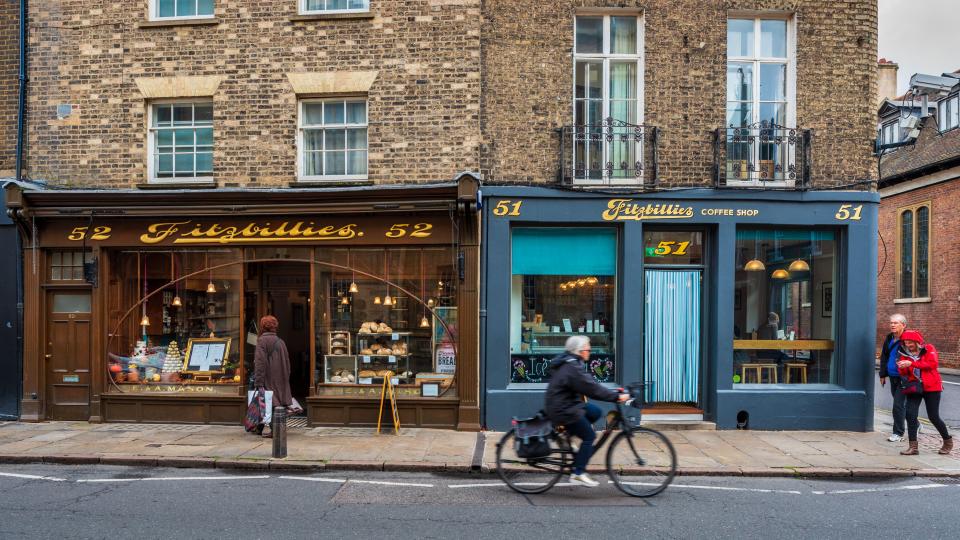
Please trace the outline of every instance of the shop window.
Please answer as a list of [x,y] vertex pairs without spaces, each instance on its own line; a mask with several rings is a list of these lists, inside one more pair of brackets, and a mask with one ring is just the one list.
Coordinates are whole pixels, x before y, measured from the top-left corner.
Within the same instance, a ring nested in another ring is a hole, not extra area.
[[[120,308],[110,312],[109,368],[114,388],[126,392],[199,393],[222,393],[236,395],[246,376],[240,364],[241,315],[240,306],[241,252],[235,249],[213,249],[193,251],[118,251],[110,254],[112,272],[108,292],[110,304]],[[142,303],[142,299],[157,290],[161,290]]]
[[84,262],[92,262],[93,259],[92,252],[79,250],[67,250],[65,251],[51,251],[49,259],[49,271],[48,276],[51,281],[82,281],[84,278]]
[[184,19],[212,17],[214,13],[214,0],[152,0],[151,5],[151,14],[153,19]]
[[368,143],[367,120],[367,105],[364,99],[338,99],[336,100],[305,100],[300,103],[298,146],[300,150],[300,178],[306,180],[362,180],[367,178]]
[[407,248],[317,248],[314,274],[316,359],[314,377],[317,395],[361,396],[379,393],[385,377],[389,377],[400,396],[419,396],[423,385],[437,383],[440,392],[452,396],[456,368],[457,290],[455,250],[443,247]]
[[922,299],[929,298],[929,277],[930,273],[929,262],[930,222],[930,202],[900,209],[899,214],[899,259],[898,270],[899,298],[903,299],[916,298]]
[[733,380],[735,384],[838,384],[838,366],[834,356],[837,270],[836,235],[833,230],[795,229],[737,229],[734,301],[734,367]]
[[586,369],[598,382],[611,383],[617,381],[615,345],[615,306],[617,235],[615,230],[600,228],[517,228],[512,231],[511,251],[510,354],[511,383],[546,383],[551,375],[548,368],[550,359],[564,352],[565,341],[572,335],[584,335],[590,337],[592,353]]
[[153,103],[150,108],[149,148],[151,153],[150,166],[150,179],[157,181],[209,181],[213,175],[213,106],[211,102],[175,102],[173,103]]
[[301,13],[306,14],[345,13],[361,13],[369,11],[369,0],[299,0]]

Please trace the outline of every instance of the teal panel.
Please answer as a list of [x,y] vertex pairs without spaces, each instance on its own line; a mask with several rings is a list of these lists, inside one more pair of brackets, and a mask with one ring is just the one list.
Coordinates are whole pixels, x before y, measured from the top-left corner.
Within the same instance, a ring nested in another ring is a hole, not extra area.
[[616,272],[617,234],[615,229],[606,228],[515,228],[512,232],[512,273],[516,275],[574,275],[613,276]]

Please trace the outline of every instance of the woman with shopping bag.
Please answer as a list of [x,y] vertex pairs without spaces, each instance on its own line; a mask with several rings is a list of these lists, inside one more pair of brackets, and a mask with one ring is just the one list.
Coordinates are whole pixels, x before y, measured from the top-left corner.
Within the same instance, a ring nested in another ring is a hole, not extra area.
[[953,448],[953,440],[939,413],[939,407],[943,386],[941,377],[938,370],[938,353],[932,344],[925,343],[920,332],[913,330],[906,330],[900,335],[901,345],[900,354],[897,366],[903,380],[900,391],[906,395],[906,416],[908,429],[909,447],[901,453],[903,455],[918,455],[919,451],[917,435],[919,427],[919,409],[921,401],[925,404],[928,418],[942,437],[942,446],[938,454],[950,454]]
[[[260,335],[258,339],[254,359],[254,387],[257,392],[266,391],[272,392],[272,400],[265,403],[266,407],[275,407],[279,406],[290,407],[293,403],[292,394],[290,384],[290,364],[288,351],[284,342],[277,335],[279,323],[275,316],[267,315],[260,319]],[[265,422],[258,430],[264,437],[271,438],[273,433]]]

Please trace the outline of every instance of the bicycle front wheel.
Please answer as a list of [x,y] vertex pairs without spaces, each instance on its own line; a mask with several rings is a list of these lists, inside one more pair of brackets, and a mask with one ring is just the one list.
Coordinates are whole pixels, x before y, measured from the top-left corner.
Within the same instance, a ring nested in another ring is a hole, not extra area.
[[511,489],[520,493],[529,494],[543,493],[555,485],[573,461],[570,455],[557,448],[555,441],[551,441],[552,454],[542,458],[525,458],[517,455],[518,443],[513,429],[505,434],[497,446],[496,457],[496,469],[499,476]]
[[669,486],[676,472],[676,453],[672,444],[661,432],[647,428],[637,427],[621,433],[612,441],[607,453],[607,472],[618,489],[629,495],[637,497],[649,497],[659,494]]

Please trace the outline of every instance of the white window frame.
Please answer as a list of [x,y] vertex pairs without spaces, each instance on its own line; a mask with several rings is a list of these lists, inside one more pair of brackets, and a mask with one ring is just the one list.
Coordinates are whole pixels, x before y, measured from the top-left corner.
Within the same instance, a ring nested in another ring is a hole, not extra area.
[[[729,21],[749,19],[754,22],[754,56],[732,56],[727,52],[726,63],[752,63],[754,70],[751,107],[753,111],[750,125],[760,121],[760,65],[765,63],[774,64],[782,64],[786,59],[786,111],[785,128],[796,128],[796,18],[790,13],[762,13],[752,12],[742,13],[732,12],[727,15],[724,37],[729,29]],[[761,22],[765,20],[778,20],[786,22],[786,57],[760,57],[762,50]],[[740,180],[727,178],[725,183],[729,186],[793,186],[797,180],[760,179],[758,171],[755,178]],[[791,149],[791,155],[786,158],[788,162],[796,160],[796,146]],[[754,145],[755,162],[759,164],[759,145]],[[724,99],[724,126],[726,129],[726,114],[728,102]],[[726,96],[727,90],[725,86],[724,91]]]
[[[937,103],[937,114],[939,131],[944,132],[960,127],[960,94],[953,94],[944,98]],[[956,117],[957,123],[952,122]]]
[[[213,106],[212,98],[184,98],[180,99],[173,99],[152,101],[147,103],[147,161],[148,183],[157,183],[161,184],[174,183],[208,183],[214,181],[214,176],[190,177],[156,177],[155,162],[155,130],[153,123],[154,112],[156,106],[171,105],[187,103],[196,104],[204,104],[208,103]],[[214,130],[213,146],[215,157],[216,145],[215,121],[210,127]],[[216,170],[216,165],[214,160],[214,175]],[[194,125],[190,127],[196,128],[198,126]]]
[[[211,19],[215,18],[216,6],[216,0],[214,0],[214,12],[208,15],[206,14],[200,15],[200,14],[185,16],[159,16],[159,0],[149,0],[149,20],[154,21],[190,20],[207,19]],[[198,1],[199,0],[195,0],[195,6]]]
[[298,4],[298,12],[302,15],[317,15],[328,14],[351,13],[370,13],[370,0],[366,0],[366,8],[342,9],[331,9],[309,10],[307,8],[307,0],[297,0]]
[[900,129],[900,120],[894,120],[885,122],[881,125],[880,132],[880,137],[881,145],[891,144],[899,142],[901,138]]
[[[298,100],[297,109],[297,136],[296,140],[297,150],[297,181],[313,182],[364,181],[369,179],[370,136],[369,125],[369,100],[367,96],[345,96],[333,98],[306,98]],[[367,173],[360,175],[305,175],[305,156],[304,133],[305,129],[349,129],[351,128],[363,128],[367,130],[366,156],[367,160],[366,167]],[[313,126],[305,127],[303,123],[304,112],[304,105],[310,103],[344,102],[361,101],[365,102],[365,123],[361,124],[346,123],[342,124],[324,124],[320,126]]]
[[[586,11],[577,13],[573,20],[572,32],[574,37],[573,53],[573,74],[571,82],[572,111],[576,111],[576,70],[578,61],[590,60],[602,62],[602,121],[610,116],[609,78],[611,61],[635,60],[637,65],[637,86],[636,90],[637,102],[636,116],[638,125],[644,125],[644,102],[645,21],[643,13],[601,12]],[[637,48],[635,54],[610,54],[610,26],[612,17],[635,17],[637,24],[636,44]],[[576,46],[576,30],[578,18],[596,18],[603,17],[603,45],[601,53],[578,53]],[[582,185],[635,185],[644,183],[645,168],[644,174],[637,178],[612,178],[607,176],[605,169],[601,180],[573,177],[574,183]],[[637,157],[643,163],[644,142],[638,143]],[[575,158],[571,158],[574,172],[577,167]],[[606,159],[607,145],[603,144],[604,152]],[[571,145],[570,152],[575,152],[575,145]]]

